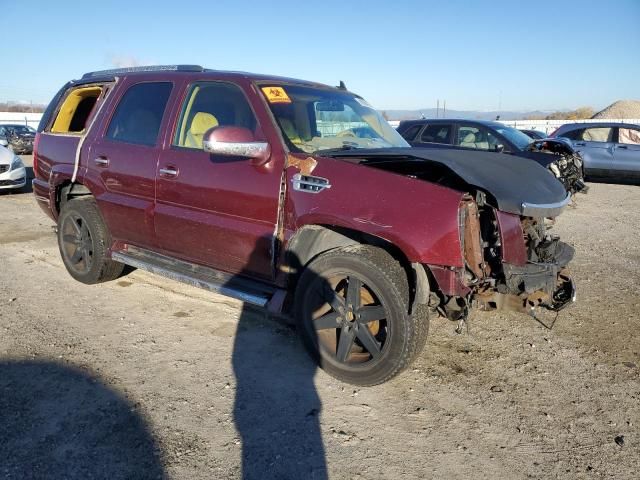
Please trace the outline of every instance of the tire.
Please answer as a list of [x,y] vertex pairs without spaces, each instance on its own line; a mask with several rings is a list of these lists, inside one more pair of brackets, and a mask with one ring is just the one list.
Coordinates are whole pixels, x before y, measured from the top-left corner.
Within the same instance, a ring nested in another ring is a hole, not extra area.
[[111,242],[111,237],[102,219],[94,198],[89,195],[68,200],[63,206],[58,219],[58,245],[63,262],[70,275],[75,279],[86,284],[94,284],[116,279],[121,275],[124,268],[123,264],[111,260],[107,255]]
[[416,315],[408,315],[409,290],[406,273],[399,263],[381,248],[364,245],[355,245],[332,250],[321,255],[308,264],[300,277],[295,294],[295,314],[299,332],[305,345],[314,359],[327,373],[344,382],[361,386],[371,386],[386,382],[408,367],[424,346],[428,330],[428,317],[423,309],[417,310]]

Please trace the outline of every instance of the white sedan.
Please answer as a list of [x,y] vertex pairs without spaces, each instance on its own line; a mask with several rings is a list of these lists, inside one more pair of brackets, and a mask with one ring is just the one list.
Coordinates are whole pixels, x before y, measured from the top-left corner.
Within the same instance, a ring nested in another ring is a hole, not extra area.
[[7,189],[20,188],[26,186],[26,170],[21,158],[6,148],[0,145],[0,190]]

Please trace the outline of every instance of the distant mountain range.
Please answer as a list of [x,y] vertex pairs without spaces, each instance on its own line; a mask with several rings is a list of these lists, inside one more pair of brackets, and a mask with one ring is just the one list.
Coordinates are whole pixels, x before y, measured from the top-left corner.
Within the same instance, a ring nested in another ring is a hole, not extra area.
[[548,111],[529,111],[525,112],[509,111],[476,111],[452,110],[448,109],[444,113],[441,108],[439,112],[434,108],[426,108],[415,110],[383,110],[389,120],[396,120],[417,119],[423,116],[426,118],[453,118],[466,119],[489,120],[495,120],[498,115],[501,120],[514,120],[523,119],[527,117],[536,116],[542,118],[552,112]]

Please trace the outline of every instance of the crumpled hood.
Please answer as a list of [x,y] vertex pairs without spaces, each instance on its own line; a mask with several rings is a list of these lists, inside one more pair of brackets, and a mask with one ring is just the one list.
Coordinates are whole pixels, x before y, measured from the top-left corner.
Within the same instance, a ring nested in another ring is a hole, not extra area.
[[430,181],[435,181],[428,176],[429,165],[444,166],[467,184],[485,192],[495,199],[497,208],[505,212],[529,216],[556,216],[571,199],[563,186],[550,171],[533,161],[526,161],[508,154],[478,151],[465,151],[450,149],[426,148],[389,148],[387,149],[358,149],[331,153],[332,157],[362,159],[359,163],[418,177]]

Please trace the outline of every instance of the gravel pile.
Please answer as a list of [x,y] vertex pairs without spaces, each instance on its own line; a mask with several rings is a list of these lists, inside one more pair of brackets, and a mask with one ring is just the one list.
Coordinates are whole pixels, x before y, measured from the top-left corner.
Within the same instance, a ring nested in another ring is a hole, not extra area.
[[640,118],[640,100],[621,100],[615,102],[599,112],[592,117],[594,119],[636,119]]

